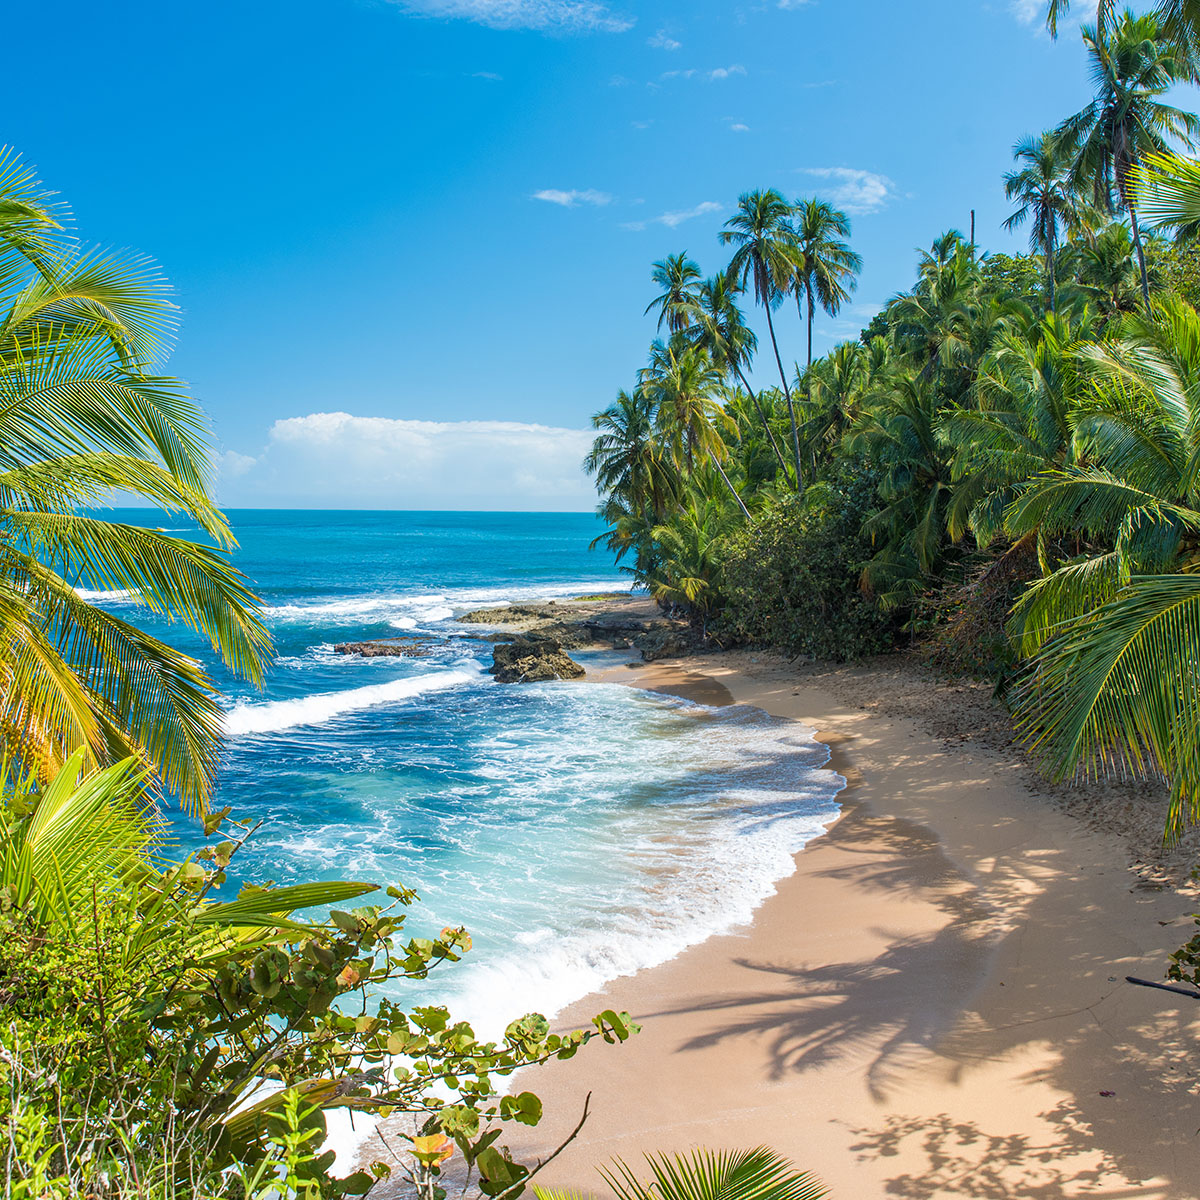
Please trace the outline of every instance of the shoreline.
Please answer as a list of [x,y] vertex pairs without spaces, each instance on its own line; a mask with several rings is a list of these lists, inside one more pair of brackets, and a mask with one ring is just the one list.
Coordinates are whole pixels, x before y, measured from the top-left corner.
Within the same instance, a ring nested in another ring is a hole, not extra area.
[[[577,1138],[537,1180],[543,1186],[605,1193],[595,1168],[617,1155],[638,1166],[642,1153],[769,1145],[824,1180],[833,1195],[1056,1197],[1097,1194],[1183,1200],[1200,1197],[1200,1078],[1189,1062],[1200,1028],[1200,1005],[1126,984],[1125,974],[1161,979],[1169,954],[1192,935],[1191,899],[1174,888],[1179,864],[1146,852],[1140,825],[1088,815],[1038,780],[1001,734],[970,737],[940,727],[945,720],[980,724],[963,683],[924,684],[937,708],[936,720],[896,692],[911,664],[797,668],[768,653],[734,652],[589,668],[589,679],[675,695],[707,706],[748,705],[808,726],[831,753],[827,767],[845,777],[840,816],[793,857],[793,868],[745,924],[685,949],[667,962],[615,980],[557,1015],[556,1028],[586,1027],[602,1008],[627,1008],[645,1029],[626,1046],[591,1046],[573,1060],[525,1070],[512,1083],[541,1095],[547,1115],[537,1129],[513,1128],[506,1139],[523,1161],[546,1157],[574,1127],[589,1092],[592,1115]],[[1117,788],[1117,812],[1146,807],[1145,791]],[[378,1156],[362,1144],[361,1161]]]
[[1115,834],[1088,827],[1030,784],[1019,758],[970,742],[952,748],[910,719],[857,710],[770,654],[731,653],[606,670],[591,677],[712,703],[719,695],[813,727],[846,781],[841,817],[795,856],[795,870],[757,910],[751,924],[685,950],[663,965],[617,980],[559,1014],[556,1027],[584,1026],[602,1007],[626,1008],[645,1025],[642,1034],[622,1047],[590,1047],[576,1059],[525,1072],[518,1082],[541,1095],[548,1115],[537,1129],[515,1131],[510,1141],[519,1157],[545,1157],[572,1128],[590,1091],[592,1115],[577,1140],[538,1178],[542,1185],[605,1192],[594,1168],[617,1155],[636,1165],[643,1153],[770,1145],[825,1181],[834,1195],[1051,1197],[1100,1194],[1195,1200],[1200,1176],[1200,1079],[1189,1062],[1200,1028],[1195,1002],[1127,985],[1125,974],[1161,979],[1169,954],[1192,934],[1189,898],[1130,870],[1130,846]]

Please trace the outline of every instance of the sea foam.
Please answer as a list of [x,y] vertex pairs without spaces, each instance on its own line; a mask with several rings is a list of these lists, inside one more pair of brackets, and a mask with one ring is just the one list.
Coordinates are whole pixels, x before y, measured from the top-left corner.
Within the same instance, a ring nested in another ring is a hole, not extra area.
[[292,699],[255,703],[239,702],[226,715],[224,725],[227,736],[237,736],[269,734],[297,727],[319,725],[341,716],[411,699],[479,681],[482,671],[477,667],[430,673],[336,692],[316,694]]

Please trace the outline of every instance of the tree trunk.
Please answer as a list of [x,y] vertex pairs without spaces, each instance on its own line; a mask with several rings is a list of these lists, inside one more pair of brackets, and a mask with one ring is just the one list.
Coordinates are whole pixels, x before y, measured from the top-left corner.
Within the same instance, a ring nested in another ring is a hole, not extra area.
[[1056,294],[1055,267],[1055,239],[1053,229],[1049,235],[1046,248],[1048,301],[1047,309],[1051,313],[1055,312]]
[[1137,218],[1136,207],[1131,200],[1127,202],[1127,210],[1130,214],[1134,243],[1138,259],[1142,292],[1147,313],[1149,312],[1151,305],[1146,264],[1139,223]]
[[813,328],[815,312],[815,306],[811,286],[810,284],[807,289],[807,364],[810,371],[813,361]]
[[749,383],[740,365],[735,363],[734,370],[750,397],[759,415],[773,451],[783,473],[785,480],[791,482],[789,478],[789,471],[786,461],[770,426],[768,417],[757,395]]
[[798,429],[793,402],[778,347],[774,329],[769,298],[765,298],[765,306],[769,330],[773,349],[781,379],[789,415],[793,444],[796,489],[798,493],[803,491],[803,478],[799,445]]
[[752,520],[751,515],[747,507],[715,455],[710,454],[710,458],[717,470],[726,486],[737,503],[747,521]]

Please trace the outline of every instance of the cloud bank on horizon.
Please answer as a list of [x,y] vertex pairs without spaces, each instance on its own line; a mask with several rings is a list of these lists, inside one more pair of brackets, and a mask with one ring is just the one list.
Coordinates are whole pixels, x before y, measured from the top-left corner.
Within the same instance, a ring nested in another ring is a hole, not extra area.
[[277,420],[270,429],[266,447],[257,456],[228,451],[217,461],[219,503],[231,508],[252,507],[546,511],[588,511],[595,506],[595,492],[581,465],[595,435],[590,431],[516,422],[482,420],[449,422],[356,416],[339,410]]

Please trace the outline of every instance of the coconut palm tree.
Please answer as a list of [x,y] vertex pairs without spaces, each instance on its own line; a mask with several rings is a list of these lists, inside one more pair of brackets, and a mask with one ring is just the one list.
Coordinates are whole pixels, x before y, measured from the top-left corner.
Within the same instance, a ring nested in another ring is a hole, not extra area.
[[1055,132],[1072,154],[1071,185],[1078,192],[1090,187],[1097,204],[1112,213],[1118,207],[1128,215],[1138,261],[1144,305],[1150,306],[1149,284],[1133,186],[1135,169],[1148,156],[1165,154],[1172,138],[1189,145],[1200,126],[1200,117],[1161,102],[1160,96],[1188,74],[1179,51],[1161,39],[1161,28],[1153,16],[1135,17],[1127,12],[1118,19],[1110,33],[1087,27],[1083,30],[1096,96],[1084,110],[1063,122]]
[[775,189],[744,193],[739,199],[737,213],[727,221],[719,236],[722,244],[735,246],[735,251],[726,272],[730,279],[744,292],[748,282],[752,285],[756,302],[764,306],[773,350],[782,384],[791,426],[796,486],[798,491],[803,488],[798,429],[794,406],[773,323],[772,312],[780,304],[794,277],[794,254],[795,235],[790,223],[791,207]]
[[888,317],[897,346],[928,378],[967,362],[970,356],[973,326],[981,278],[978,264],[968,245],[955,230],[934,242],[931,251],[923,254],[918,282],[911,292],[895,297],[888,305]]
[[[153,263],[83,248],[62,234],[30,171],[11,155],[0,160],[0,747],[48,781],[78,749],[86,769],[132,756],[152,767],[155,779],[198,813],[206,807],[217,759],[222,717],[214,687],[196,661],[87,600],[76,587],[123,590],[133,602],[190,625],[209,641],[230,668],[258,682],[270,643],[244,579],[229,564],[226,552],[235,545],[227,523],[208,497],[209,446],[203,417],[181,383],[160,373],[176,320],[166,285]],[[218,548],[87,514],[116,492],[132,493],[160,508],[185,513]]]
[[793,253],[794,272],[792,284],[802,319],[807,319],[807,363],[810,368],[813,361],[813,326],[817,304],[830,316],[836,316],[857,286],[857,276],[862,268],[862,259],[844,239],[850,236],[851,224],[847,215],[823,200],[811,199],[798,203],[793,210],[793,226],[795,234]]
[[1095,316],[1085,308],[1077,319],[1053,311],[1038,321],[1030,315],[1023,328],[1005,329],[981,363],[970,403],[957,406],[942,416],[937,427],[940,440],[952,452],[951,479],[955,489],[947,513],[947,528],[956,541],[970,533],[981,548],[991,545],[1005,533],[1005,514],[1030,479],[1074,462],[1073,423],[1081,385],[1073,356],[1094,330]]
[[1108,342],[1081,346],[1074,357],[1079,369],[1087,372],[1090,400],[1073,413],[1072,462],[1034,476],[1007,511],[1004,524],[1012,537],[1038,531],[1042,536],[1067,538],[1080,551],[1032,587],[1015,613],[1026,653],[1033,654],[1060,625],[1111,599],[1134,575],[1177,570],[1200,548],[1195,532],[1200,526],[1200,403],[1193,382],[1200,374],[1200,316],[1182,300],[1169,298],[1156,302],[1150,314],[1128,316]]
[[736,425],[724,411],[717,397],[724,391],[724,372],[705,351],[683,336],[679,334],[668,343],[657,341],[652,345],[649,365],[640,372],[640,386],[655,409],[655,431],[672,450],[677,465],[691,473],[698,458],[704,458],[713,466],[746,519],[751,515],[722,464],[729,455],[725,436],[736,435]]
[[[654,405],[641,387],[631,392],[619,390],[616,401],[591,419],[597,434],[583,466],[594,479],[603,497],[599,512],[610,528],[595,541],[603,541],[621,559],[632,550],[644,559],[650,547],[637,540],[665,518],[667,509],[678,496],[680,481],[677,466],[654,426]],[[635,515],[644,515],[644,527],[635,529],[630,522]],[[639,563],[638,572],[647,563]]]
[[846,441],[849,453],[868,462],[880,472],[879,495],[884,507],[864,520],[863,528],[881,547],[863,570],[863,587],[886,609],[897,609],[909,604],[941,563],[946,546],[947,512],[953,489],[948,455],[936,435],[940,411],[939,392],[923,373],[897,368],[886,381],[881,382],[865,413]]
[[1030,248],[1042,254],[1046,267],[1047,306],[1052,311],[1055,305],[1055,258],[1060,227],[1069,225],[1075,207],[1066,180],[1068,164],[1060,142],[1052,132],[1045,132],[1038,137],[1023,138],[1014,148],[1014,158],[1021,167],[1005,175],[1005,196],[1019,205],[1003,225],[1010,231],[1030,221]]
[[757,337],[746,324],[742,312],[735,301],[741,290],[723,273],[709,278],[701,284],[691,314],[697,342],[706,348],[714,363],[724,368],[739,381],[752,402],[785,479],[790,479],[789,470],[760,397],[747,380],[746,370],[757,347]]
[[651,280],[663,290],[647,307],[644,314],[657,310],[658,315],[657,328],[661,330],[665,323],[670,334],[677,334],[687,328],[700,289],[701,273],[699,267],[688,257],[686,251],[655,262]]
[[[1164,38],[1178,47],[1193,65],[1200,45],[1200,0],[1161,0],[1153,13],[1161,26]],[[1053,36],[1057,37],[1059,19],[1070,11],[1071,0],[1049,0],[1047,8],[1047,25]],[[1096,28],[1101,34],[1114,21],[1117,0],[1096,0]]]

